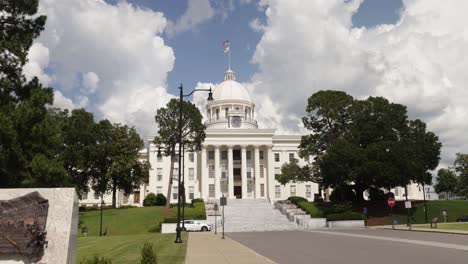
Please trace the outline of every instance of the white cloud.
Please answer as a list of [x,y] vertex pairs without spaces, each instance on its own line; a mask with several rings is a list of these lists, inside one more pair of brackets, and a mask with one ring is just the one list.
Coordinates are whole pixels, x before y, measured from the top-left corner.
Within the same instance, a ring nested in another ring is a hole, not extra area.
[[174,23],[170,22],[167,26],[166,31],[169,36],[174,36],[175,34],[195,29],[198,25],[208,20],[214,16],[215,11],[212,7],[209,0],[188,0],[188,5],[187,9],[183,15]]
[[[468,19],[463,10],[468,10],[468,2],[461,0],[455,1],[449,5],[438,0],[405,0],[400,21],[394,25],[381,25],[370,29],[353,27],[351,18],[363,1],[321,0],[308,1],[292,0],[288,1],[272,0],[264,0],[260,5],[264,10],[267,19],[263,25],[256,21],[251,22],[255,29],[261,29],[263,33],[261,40],[257,46],[252,62],[258,64],[260,70],[252,79],[252,91],[258,107],[257,112],[267,116],[270,123],[285,128],[297,127],[297,119],[292,118],[303,116],[308,96],[321,89],[332,89],[345,91],[356,97],[361,98],[374,95],[383,96],[395,102],[407,105],[411,118],[420,118],[428,124],[429,129],[439,135],[444,146],[442,156],[445,163],[451,162],[456,151],[468,152],[468,103],[467,76],[468,60]],[[280,118],[280,114],[291,118]]]
[[[39,12],[48,16],[45,29],[35,44],[48,50],[50,63],[41,63],[44,60],[36,59],[43,70],[46,66],[49,72],[53,72],[55,77],[51,85],[61,91],[56,91],[56,104],[68,108],[86,106],[100,117],[107,118],[114,122],[119,122],[134,126],[144,137],[155,133],[154,113],[172,96],[166,92],[167,73],[172,70],[175,58],[172,48],[166,45],[162,37],[167,21],[162,13],[140,8],[123,1],[115,5],[108,4],[101,0],[41,0]],[[67,94],[71,99],[67,98],[62,94]]]
[[39,80],[43,85],[48,86],[51,82],[54,76],[50,76],[44,73],[44,69],[49,66],[49,49],[40,43],[34,43],[31,47],[28,54],[28,62],[24,65],[23,69],[23,73],[24,73],[27,79],[31,79],[34,77],[38,77]]
[[99,77],[96,73],[92,72],[89,72],[83,75],[83,85],[86,90],[86,92],[90,93],[94,93],[96,90],[98,86],[99,81]]

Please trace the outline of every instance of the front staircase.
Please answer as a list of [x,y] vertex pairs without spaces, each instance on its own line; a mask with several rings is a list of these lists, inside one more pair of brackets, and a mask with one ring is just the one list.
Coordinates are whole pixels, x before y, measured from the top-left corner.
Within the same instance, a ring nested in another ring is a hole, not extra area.
[[[284,215],[265,199],[228,199],[225,208],[225,232],[240,232],[263,231],[295,230],[298,228],[297,224],[290,222],[286,216]],[[208,201],[206,205],[207,211],[207,220],[209,223],[214,225],[214,219],[213,202]],[[221,231],[221,207],[219,207],[217,222],[218,231]]]

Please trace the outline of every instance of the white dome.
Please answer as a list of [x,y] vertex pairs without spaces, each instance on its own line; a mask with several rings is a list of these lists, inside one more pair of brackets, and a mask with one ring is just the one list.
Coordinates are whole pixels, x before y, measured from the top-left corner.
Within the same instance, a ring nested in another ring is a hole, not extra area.
[[225,79],[222,83],[215,87],[213,93],[213,97],[214,101],[223,100],[239,100],[243,101],[252,102],[250,95],[245,87],[236,81],[235,80],[235,72],[228,70],[225,74]]

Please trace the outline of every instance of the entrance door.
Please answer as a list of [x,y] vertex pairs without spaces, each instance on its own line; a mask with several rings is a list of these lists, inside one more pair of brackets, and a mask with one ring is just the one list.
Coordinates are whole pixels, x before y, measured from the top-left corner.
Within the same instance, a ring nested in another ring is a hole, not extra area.
[[134,204],[139,204],[140,202],[140,192],[138,191],[134,193]]
[[241,199],[242,197],[242,186],[234,186],[234,194],[237,199]]

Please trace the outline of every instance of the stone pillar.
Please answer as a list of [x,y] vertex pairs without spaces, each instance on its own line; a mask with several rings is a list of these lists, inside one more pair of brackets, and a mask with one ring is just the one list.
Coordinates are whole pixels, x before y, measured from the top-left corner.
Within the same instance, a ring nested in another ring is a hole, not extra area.
[[215,188],[215,198],[217,198],[221,197],[220,182],[221,171],[220,166],[220,151],[219,146],[215,146],[215,160],[214,158],[215,166],[214,176]]
[[233,146],[228,146],[228,198],[235,198],[234,195],[234,186],[233,167]]
[[260,193],[260,163],[259,146],[257,145],[255,146],[254,147],[254,170],[255,188],[255,193],[254,197],[257,198],[261,198]]
[[202,146],[201,157],[201,184],[200,182],[201,190],[201,196],[206,202],[208,198],[208,179],[207,164],[207,160],[206,147],[204,146]]
[[241,147],[241,170],[242,188],[242,199],[246,199],[247,197],[247,170],[246,151],[246,146],[244,145],[242,146]]
[[266,178],[267,178],[267,184],[266,184],[268,192],[267,195],[270,199],[270,201],[276,200],[275,199],[275,184],[276,182],[274,178],[274,157],[272,149],[273,147],[272,145],[267,147],[268,153],[268,158],[267,162],[268,166]]

